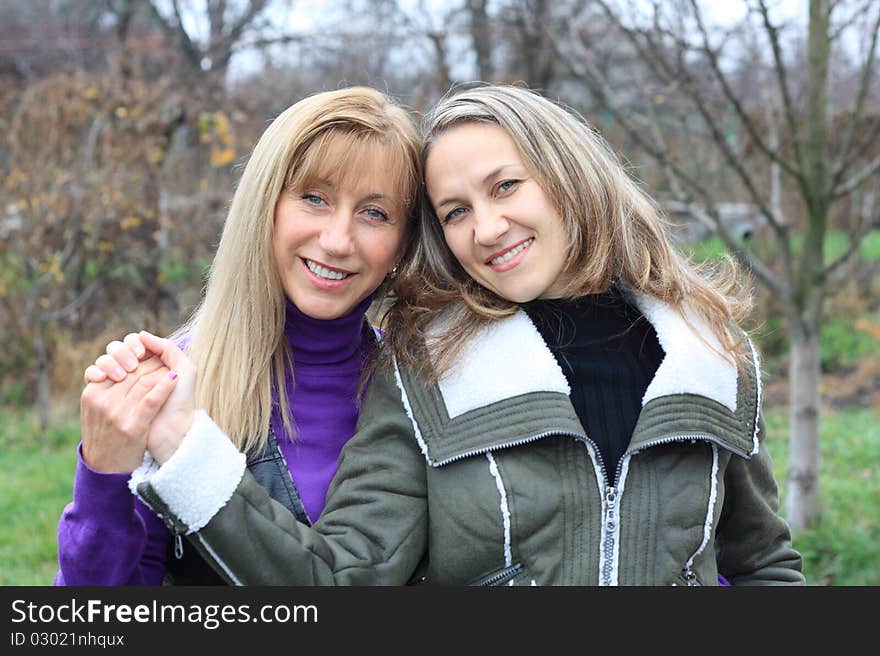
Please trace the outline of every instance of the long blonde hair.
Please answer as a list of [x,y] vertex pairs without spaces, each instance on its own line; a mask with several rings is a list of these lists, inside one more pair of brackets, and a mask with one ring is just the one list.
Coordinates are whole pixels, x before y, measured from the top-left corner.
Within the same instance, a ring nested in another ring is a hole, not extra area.
[[[498,124],[513,139],[525,163],[562,218],[569,244],[563,270],[568,274],[562,296],[572,297],[605,291],[614,284],[649,294],[675,307],[685,319],[684,302],[711,328],[728,357],[739,364],[746,361],[739,332],[733,326],[750,311],[751,304],[748,286],[741,284],[735,264],[729,259],[715,270],[693,266],[671,245],[661,211],[629,175],[606,141],[577,113],[522,87],[495,85],[450,92],[423,119],[422,165],[436,140],[449,129],[466,123],[481,122]],[[429,380],[438,378],[449,368],[464,343],[482,324],[514,314],[519,306],[481,286],[464,271],[445,242],[441,225],[428,201],[424,201],[413,252],[394,285],[396,299],[387,316],[389,344],[398,358],[416,368]],[[449,313],[445,331],[432,337],[432,357],[427,359],[424,347],[428,327],[439,312]]]
[[[291,425],[290,409],[284,392],[284,368],[293,366],[284,332],[286,299],[273,256],[274,214],[277,200],[284,189],[299,189],[310,179],[357,175],[370,165],[376,148],[383,148],[391,155],[392,169],[385,172],[401,195],[400,206],[411,230],[410,216],[416,204],[420,176],[418,135],[409,113],[379,91],[361,86],[311,95],[288,108],[271,123],[256,144],[237,186],[210,272],[203,301],[177,335],[188,342],[186,349],[198,370],[197,401],[242,451],[255,451],[265,447],[272,410],[272,388],[279,390],[281,415],[288,430]],[[342,140],[342,147],[333,149],[343,161],[328,161],[326,145]]]

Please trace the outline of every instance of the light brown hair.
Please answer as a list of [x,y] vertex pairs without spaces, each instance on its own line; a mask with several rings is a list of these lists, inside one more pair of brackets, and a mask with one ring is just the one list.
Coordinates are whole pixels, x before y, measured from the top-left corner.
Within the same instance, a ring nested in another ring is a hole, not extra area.
[[[660,209],[630,176],[606,141],[577,113],[522,87],[495,85],[452,91],[423,118],[422,166],[436,140],[452,127],[474,122],[494,123],[504,129],[516,144],[526,166],[555,207],[564,225],[569,244],[563,270],[567,274],[563,297],[573,297],[606,291],[613,285],[650,294],[676,308],[685,319],[685,302],[710,328],[721,344],[724,356],[740,364],[747,360],[736,325],[751,309],[750,288],[742,282],[731,258],[715,268],[694,266],[672,246]],[[462,268],[447,245],[441,225],[428,201],[423,201],[413,253],[395,281],[395,302],[387,314],[389,345],[400,360],[418,369],[426,379],[435,380],[450,367],[465,342],[484,324],[516,313],[518,305],[493,293],[473,280]],[[444,315],[443,331],[431,337],[431,359],[424,351],[429,325],[436,329],[438,313]]]

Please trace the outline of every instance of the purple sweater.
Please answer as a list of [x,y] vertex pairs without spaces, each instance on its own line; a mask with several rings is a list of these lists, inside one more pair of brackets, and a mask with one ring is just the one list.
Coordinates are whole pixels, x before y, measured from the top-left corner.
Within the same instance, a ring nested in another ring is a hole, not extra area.
[[[279,412],[273,412],[271,424],[309,518],[313,521],[322,513],[328,486],[335,472],[339,454],[343,446],[354,433],[358,415],[356,395],[364,360],[372,345],[373,337],[364,330],[364,315],[372,300],[367,298],[347,316],[329,321],[317,320],[305,315],[288,300],[285,333],[294,354],[294,370],[286,374],[286,390],[294,421],[294,439],[283,429]],[[130,474],[97,473],[84,463],[80,446],[74,480],[73,501],[66,506],[58,525],[58,554],[60,569],[54,580],[55,585],[161,585],[171,536],[163,523],[146,505],[132,495],[127,484]]]

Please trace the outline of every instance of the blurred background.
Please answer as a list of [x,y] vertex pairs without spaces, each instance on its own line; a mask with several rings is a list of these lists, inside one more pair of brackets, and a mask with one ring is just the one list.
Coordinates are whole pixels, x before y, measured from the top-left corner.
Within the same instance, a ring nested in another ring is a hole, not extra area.
[[475,80],[524,84],[579,111],[607,138],[665,212],[679,247],[699,263],[736,257],[754,286],[755,311],[747,326],[763,357],[765,415],[782,501],[811,585],[880,585],[880,203],[876,197],[880,178],[880,2],[874,0],[452,0],[1,0],[0,5],[0,566],[1,585],[45,585],[56,572],[55,524],[71,494],[83,369],[113,340],[140,327],[166,334],[184,320],[197,302],[238,176],[256,140],[273,117],[307,94],[357,84],[375,85],[421,113],[454,84]]

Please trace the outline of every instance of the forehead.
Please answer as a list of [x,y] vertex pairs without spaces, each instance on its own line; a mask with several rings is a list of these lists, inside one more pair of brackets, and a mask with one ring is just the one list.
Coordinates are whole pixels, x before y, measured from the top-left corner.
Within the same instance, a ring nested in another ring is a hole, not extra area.
[[402,207],[406,205],[411,184],[406,181],[412,177],[411,165],[402,150],[374,136],[362,136],[350,134],[337,134],[318,141],[313,144],[298,176],[300,185],[329,183],[338,188],[345,188],[361,195],[379,194]]
[[434,141],[429,150],[425,163],[426,182],[429,188],[441,186],[461,180],[469,180],[487,175],[499,167],[510,166],[524,166],[525,163],[512,137],[502,128],[495,123],[475,122],[455,126],[441,133]]

